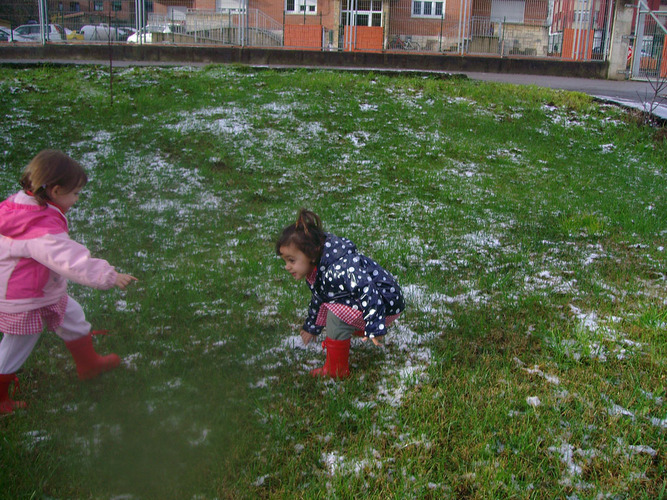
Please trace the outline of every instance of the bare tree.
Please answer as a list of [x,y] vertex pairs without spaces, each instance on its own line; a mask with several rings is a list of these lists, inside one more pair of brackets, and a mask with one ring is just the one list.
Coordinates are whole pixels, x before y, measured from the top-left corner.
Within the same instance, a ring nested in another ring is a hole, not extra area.
[[645,91],[643,96],[638,93],[638,95],[642,103],[642,109],[641,113],[643,123],[648,124],[656,124],[655,112],[658,107],[663,104],[667,104],[667,77],[661,77],[659,71],[654,78],[649,77],[647,81],[648,81],[650,88]]

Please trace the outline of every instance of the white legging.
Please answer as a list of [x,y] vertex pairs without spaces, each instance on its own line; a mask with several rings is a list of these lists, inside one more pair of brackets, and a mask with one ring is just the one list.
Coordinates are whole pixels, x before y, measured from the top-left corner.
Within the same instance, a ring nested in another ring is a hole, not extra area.
[[[0,374],[11,374],[16,372],[25,362],[34,348],[41,334],[23,335],[18,335],[4,334],[0,346]],[[66,342],[78,339],[89,334],[91,326],[86,320],[84,312],[80,305],[73,299],[68,296],[67,304],[63,322],[55,331],[58,336]]]

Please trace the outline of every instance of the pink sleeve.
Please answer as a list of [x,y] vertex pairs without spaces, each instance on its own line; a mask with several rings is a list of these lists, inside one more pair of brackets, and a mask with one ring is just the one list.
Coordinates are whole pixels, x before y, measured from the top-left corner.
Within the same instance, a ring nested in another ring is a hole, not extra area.
[[116,281],[117,273],[114,268],[106,260],[93,258],[86,247],[70,239],[66,233],[44,235],[27,242],[28,250],[31,258],[67,279],[86,286],[99,289],[109,289],[113,287]]

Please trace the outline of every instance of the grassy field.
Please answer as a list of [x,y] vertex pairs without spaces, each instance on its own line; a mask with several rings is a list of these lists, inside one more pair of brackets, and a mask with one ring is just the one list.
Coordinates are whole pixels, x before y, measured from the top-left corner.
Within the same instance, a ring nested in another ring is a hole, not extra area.
[[[60,148],[85,165],[91,180],[70,216],[70,236],[141,281],[126,291],[100,292],[72,284],[69,292],[82,303],[94,328],[111,330],[96,339],[97,349],[122,355],[123,367],[92,382],[80,383],[62,341],[47,333],[19,374],[28,409],[0,419],[0,499],[429,498],[665,498],[667,494],[666,398],[667,320],[667,141],[618,107],[596,103],[583,94],[445,78],[328,71],[272,71],[230,66],[113,69],[90,66],[0,66],[0,104],[3,110],[0,185],[3,198],[17,190],[19,172],[40,148]],[[319,345],[301,346],[298,333],[310,297],[306,285],[293,282],[274,253],[273,242],[302,206],[320,213],[328,230],[347,237],[392,272],[404,289],[409,308],[390,330],[385,348],[353,341],[350,379],[341,382],[314,380],[307,373],[325,359]]]

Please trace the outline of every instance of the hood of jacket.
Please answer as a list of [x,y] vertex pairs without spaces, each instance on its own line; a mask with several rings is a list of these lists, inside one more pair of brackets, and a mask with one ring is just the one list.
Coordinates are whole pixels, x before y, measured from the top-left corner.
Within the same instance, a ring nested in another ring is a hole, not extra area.
[[348,239],[334,235],[326,232],[326,238],[318,267],[319,271],[323,271],[331,266],[335,262],[348,255],[357,253],[356,245]]
[[36,238],[48,234],[56,234],[68,232],[67,220],[60,210],[50,205],[40,206],[34,198],[21,191],[12,196],[0,204],[0,234],[13,239],[27,239]]

